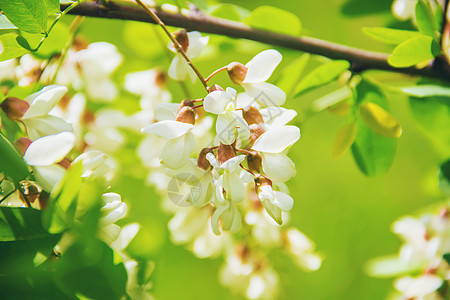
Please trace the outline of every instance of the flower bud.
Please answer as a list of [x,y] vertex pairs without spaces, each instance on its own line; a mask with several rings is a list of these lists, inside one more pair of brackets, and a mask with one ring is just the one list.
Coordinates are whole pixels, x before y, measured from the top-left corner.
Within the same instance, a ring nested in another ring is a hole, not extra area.
[[70,167],[71,163],[67,158],[64,158],[64,159],[57,163],[59,165],[63,167],[63,168],[67,170]]
[[253,145],[254,143],[265,131],[260,125],[256,124],[253,124],[249,126],[250,128],[250,135],[249,139],[251,144]]
[[0,104],[2,109],[5,113],[7,117],[11,120],[15,121],[21,119],[30,106],[29,103],[25,101],[15,97],[8,97]]
[[210,93],[214,91],[224,91],[223,88],[222,89],[219,85],[216,84],[212,85],[212,86],[208,88],[208,92]]
[[27,149],[32,142],[30,139],[26,138],[20,138],[15,142],[15,146],[19,153],[23,156],[25,153]]
[[262,116],[258,109],[252,106],[250,106],[243,110],[243,117],[248,124],[249,125],[256,124],[260,124],[264,123],[263,117]]
[[189,40],[187,32],[185,29],[177,31],[173,35],[174,37],[181,46],[184,52],[186,52],[189,46]]
[[231,62],[227,67],[227,69],[229,76],[233,83],[237,84],[241,84],[244,80],[246,76],[248,69],[245,65],[242,64],[237,62]]
[[183,106],[179,111],[176,117],[176,121],[184,123],[188,123],[194,125],[195,125],[195,110],[188,106]]
[[158,70],[156,71],[155,80],[155,84],[160,88],[164,88],[166,86],[167,82],[167,75],[163,72]]
[[222,164],[229,159],[235,157],[235,152],[232,146],[230,145],[225,145],[221,143],[218,149],[217,157],[220,164]]
[[265,176],[259,175],[259,174],[255,176],[255,183],[258,189],[263,186],[272,186],[272,181],[268,178]]
[[186,99],[184,100],[180,103],[180,105],[179,112],[183,107],[187,106],[191,106],[190,107],[194,106],[193,101],[191,100]]
[[199,154],[199,156],[197,162],[197,166],[202,169],[206,171],[213,167],[207,159],[206,156],[208,153],[213,153],[211,148],[203,148]]
[[247,157],[247,162],[249,170],[255,173],[261,173],[262,167],[262,157],[256,152],[253,154],[248,154]]

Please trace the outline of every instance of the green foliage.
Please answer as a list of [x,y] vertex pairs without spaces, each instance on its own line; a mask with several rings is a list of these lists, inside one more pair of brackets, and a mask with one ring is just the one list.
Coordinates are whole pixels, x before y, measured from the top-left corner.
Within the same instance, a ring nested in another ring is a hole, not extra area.
[[96,240],[90,240],[76,243],[66,250],[66,251],[57,264],[55,273],[57,286],[73,299],[77,294],[92,299],[106,300],[121,299],[125,293],[125,289],[127,276],[125,268],[118,258],[118,254],[114,253],[114,251],[103,242]]
[[411,96],[419,97],[421,98],[425,97],[442,96],[442,100],[447,102],[450,103],[450,87],[440,86],[442,85],[426,84],[422,84],[418,85],[399,88],[402,92]]
[[[389,169],[394,159],[397,141],[393,138],[384,137],[374,132],[361,118],[357,120],[357,135],[351,149],[355,161],[362,172],[368,176],[377,176],[385,174]],[[384,96],[377,87],[364,80],[356,87],[357,102],[361,104],[368,103],[373,103],[387,109],[387,102]]]
[[253,10],[248,17],[244,19],[244,22],[252,27],[273,31],[285,34],[294,35],[298,35],[301,30],[301,23],[298,17],[290,12],[281,9],[276,7],[270,6],[260,6]]
[[50,236],[49,233],[41,226],[41,212],[42,211],[30,208],[8,207],[0,207],[0,242],[23,240],[28,240]]
[[0,173],[4,173],[11,178],[17,185],[20,181],[29,177],[30,175],[28,168],[21,155],[19,155],[10,142],[0,133],[0,158],[1,156],[0,165]]
[[369,260],[365,266],[365,270],[367,274],[374,277],[387,278],[399,276],[412,272],[419,271],[422,266],[409,264],[404,262],[399,259],[398,255],[389,255],[387,256],[379,257]]
[[4,14],[0,14],[0,31],[1,29],[3,33],[4,32],[9,29],[17,29],[17,27],[9,21],[5,15]]
[[313,110],[317,111],[321,111],[332,106],[336,104],[352,97],[353,96],[353,92],[351,88],[347,86],[346,86],[339,88],[330,93],[323,96],[313,102],[312,105]]
[[[38,0],[0,0],[0,7],[8,19],[16,26],[20,29],[27,32],[32,33],[46,33],[47,27],[47,6],[42,4],[42,2]],[[48,3],[51,1],[47,1],[44,3]]]
[[450,159],[441,164],[439,172],[439,186],[441,190],[445,195],[450,196]]
[[239,6],[227,3],[223,3],[213,7],[212,6],[209,12],[210,15],[215,17],[232,20],[233,21],[240,21],[247,17],[249,14],[250,16],[250,11],[247,10]]
[[416,31],[406,30],[394,29],[382,27],[366,27],[361,30],[370,37],[382,42],[390,44],[394,44],[396,45],[404,42],[408,40],[422,35]]
[[20,35],[13,33],[8,33],[0,36],[0,50],[1,48],[0,57],[0,61],[4,61],[13,58],[26,54],[30,50],[25,49],[19,42],[17,39]]
[[288,99],[292,93],[293,94],[294,90],[298,83],[300,78],[303,73],[308,62],[310,58],[310,54],[306,53],[301,56],[293,61],[281,71],[280,77],[276,80],[276,85],[284,91],[286,92]]
[[438,27],[435,20],[433,13],[430,7],[426,1],[422,0],[418,0],[415,9],[415,13],[417,25],[420,32],[433,38],[436,39],[437,27]]
[[350,62],[343,60],[335,60],[324,64],[318,67],[312,71],[300,82],[295,91],[297,95],[313,88],[321,86],[329,83],[337,78],[345,71],[350,67]]
[[388,63],[393,66],[399,68],[404,67],[408,67],[413,66],[417,64],[424,63],[432,59],[436,56],[440,54],[440,49],[439,44],[431,37],[422,35],[417,37],[410,39],[398,45],[394,50],[392,54],[388,59]]

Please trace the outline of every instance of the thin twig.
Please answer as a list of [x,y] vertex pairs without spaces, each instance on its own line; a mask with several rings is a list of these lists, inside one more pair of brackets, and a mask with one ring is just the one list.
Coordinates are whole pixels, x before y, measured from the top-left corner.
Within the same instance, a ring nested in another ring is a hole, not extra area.
[[223,67],[218,69],[209,75],[205,80],[207,82],[214,76],[222,71],[227,70],[227,66],[225,66]]
[[194,65],[190,59],[182,48],[182,47],[169,31],[165,25],[157,15],[145,4],[140,0],[136,0],[136,2],[144,8],[144,9],[152,18],[158,25],[160,25],[172,42],[177,50],[183,57],[195,73],[202,83],[208,93],[209,88],[204,78],[197,68]]
[[[421,69],[417,69],[413,67],[407,68],[395,68],[389,65],[387,61],[389,54],[365,50],[334,43],[306,36],[300,37],[291,36],[252,28],[244,24],[240,23],[213,17],[198,13],[192,13],[188,15],[176,14],[160,10],[155,10],[155,15],[167,25],[184,28],[188,30],[197,30],[202,32],[223,35],[235,38],[242,38],[268,44],[324,56],[334,59],[343,59],[347,60],[351,63],[354,70],[361,71],[369,69],[374,69],[391,71],[404,74],[422,76],[441,79],[441,80],[450,81],[450,71],[445,67],[434,64]],[[130,20],[153,23],[157,23],[135,5],[131,5],[129,1],[124,1],[112,0],[108,2],[108,7],[100,8],[93,2],[88,1],[82,3],[68,13],[70,14],[83,15],[93,17]]]

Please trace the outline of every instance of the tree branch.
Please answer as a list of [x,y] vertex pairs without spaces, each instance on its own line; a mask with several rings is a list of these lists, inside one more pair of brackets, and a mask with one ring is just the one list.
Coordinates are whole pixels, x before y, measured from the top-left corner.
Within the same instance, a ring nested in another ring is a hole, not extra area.
[[[190,11],[189,15],[184,15],[177,13],[172,13],[160,10],[155,10],[156,15],[167,25],[200,31],[206,33],[223,35],[235,38],[241,38],[301,51],[324,56],[334,59],[344,59],[350,62],[353,70],[358,72],[370,69],[386,70],[405,74],[429,77],[446,81],[450,81],[450,68],[441,60],[422,69],[410,68],[394,68],[387,63],[388,54],[360,49],[330,42],[310,37],[296,37],[252,28],[244,24],[209,16],[197,11]],[[93,17],[128,20],[156,23],[143,9],[137,6],[134,2],[113,0],[108,2],[108,6],[101,5],[97,2],[88,1],[82,3],[68,13],[70,14]],[[60,5],[63,10],[67,5]]]

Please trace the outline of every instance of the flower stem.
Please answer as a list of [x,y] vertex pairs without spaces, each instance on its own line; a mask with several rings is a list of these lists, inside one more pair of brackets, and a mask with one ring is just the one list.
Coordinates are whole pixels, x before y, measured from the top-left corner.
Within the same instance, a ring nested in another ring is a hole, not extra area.
[[214,76],[222,71],[227,70],[227,66],[225,66],[223,67],[218,69],[209,75],[205,80],[207,82]]
[[207,83],[204,78],[199,71],[194,65],[190,59],[182,48],[182,47],[169,31],[165,25],[157,15],[145,4],[140,0],[136,0],[136,2],[144,8],[144,9],[152,18],[158,25],[160,25],[166,34],[170,39],[179,53],[181,54],[188,64],[196,74],[205,88],[207,92],[209,88]]

